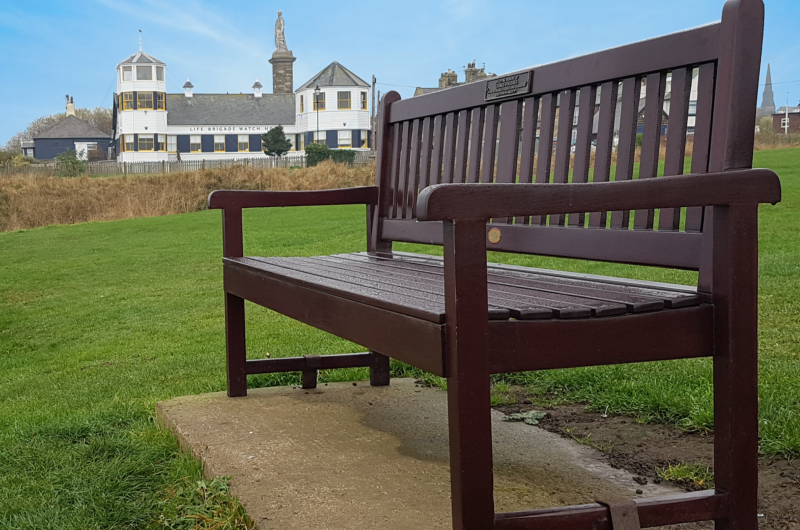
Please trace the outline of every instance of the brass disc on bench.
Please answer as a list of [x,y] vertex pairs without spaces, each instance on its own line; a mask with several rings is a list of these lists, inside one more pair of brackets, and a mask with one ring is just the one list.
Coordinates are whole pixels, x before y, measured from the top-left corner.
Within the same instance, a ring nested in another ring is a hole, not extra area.
[[502,235],[501,230],[498,228],[492,228],[488,233],[488,239],[490,243],[495,244],[499,243],[501,239]]

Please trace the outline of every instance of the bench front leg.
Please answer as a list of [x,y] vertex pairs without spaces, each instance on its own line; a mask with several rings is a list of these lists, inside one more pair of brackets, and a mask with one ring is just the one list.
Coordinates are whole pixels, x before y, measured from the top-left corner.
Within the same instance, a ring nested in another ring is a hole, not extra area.
[[453,529],[458,530],[485,530],[494,526],[493,474],[488,341],[488,312],[487,269],[485,239],[485,220],[475,221],[444,221],[444,255],[448,404],[449,435]]
[[[226,292],[225,297],[226,360],[227,382],[227,393],[229,397],[247,396],[246,348],[245,335],[245,308],[244,299]],[[223,225],[223,256],[228,257],[243,257],[242,208],[225,208],[222,213]]]

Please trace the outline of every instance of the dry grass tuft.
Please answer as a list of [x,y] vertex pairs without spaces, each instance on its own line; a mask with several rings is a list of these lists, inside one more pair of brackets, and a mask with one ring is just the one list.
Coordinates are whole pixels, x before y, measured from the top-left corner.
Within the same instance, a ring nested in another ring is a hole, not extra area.
[[280,191],[325,189],[373,185],[375,166],[347,166],[326,161],[314,167],[297,169],[237,167],[151,176],[132,176],[115,178],[15,176],[0,179],[0,231],[10,231],[50,225],[168,215],[204,210],[209,193],[218,189],[276,190]]

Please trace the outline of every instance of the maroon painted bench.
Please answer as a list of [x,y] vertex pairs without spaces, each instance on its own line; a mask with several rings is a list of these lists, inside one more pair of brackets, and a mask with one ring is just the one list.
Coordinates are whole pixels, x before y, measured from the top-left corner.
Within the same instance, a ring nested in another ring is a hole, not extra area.
[[[453,520],[455,529],[628,529],[715,519],[717,529],[755,530],[756,514],[758,422],[757,357],[758,204],[780,201],[780,183],[773,171],[751,169],[764,10],[761,0],[729,0],[720,23],[404,100],[392,91],[381,102],[376,187],[308,192],[216,191],[209,197],[209,207],[223,209],[228,395],[246,396],[248,374],[300,370],[305,388],[315,386],[319,369],[369,366],[371,385],[388,385],[390,356],[447,379]],[[489,375],[499,373],[712,356],[714,365],[716,490],[667,498],[618,501],[519,513],[494,513]],[[242,216],[243,208],[365,203],[368,244],[364,253],[299,258],[243,257]],[[246,360],[244,312],[246,299],[366,347],[367,353],[256,360]],[[674,268],[699,271],[698,286],[680,286],[487,263],[487,250]],[[393,241],[443,245],[444,259],[392,251]],[[666,90],[671,90],[663,172],[658,171]],[[637,123],[644,116],[639,171],[634,170]],[[690,174],[683,175],[687,135],[694,143]],[[696,116],[689,113],[695,92]]]

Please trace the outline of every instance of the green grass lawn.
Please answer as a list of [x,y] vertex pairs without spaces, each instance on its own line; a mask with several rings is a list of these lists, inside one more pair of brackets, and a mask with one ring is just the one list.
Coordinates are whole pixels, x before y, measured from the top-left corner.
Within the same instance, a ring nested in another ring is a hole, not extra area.
[[[193,520],[174,517],[190,499],[180,491],[201,475],[197,462],[180,454],[173,437],[153,423],[154,403],[173,396],[224,390],[223,298],[221,284],[221,224],[218,210],[183,215],[54,227],[0,234],[0,528],[163,528],[158,516],[164,512],[173,528],[192,528]],[[761,210],[761,307],[760,318],[761,436],[764,455],[800,455],[800,149],[756,153],[756,165],[777,170],[784,182],[784,203],[765,207]],[[690,429],[707,430],[713,428],[710,363],[704,359],[503,376],[507,383],[523,384],[548,400],[586,402],[593,408],[634,415],[642,420],[674,423]],[[311,255],[364,250],[364,207],[348,206],[246,211],[245,243],[248,254]],[[252,357],[359,351],[357,346],[248,304],[248,346]],[[491,260],[663,281],[693,283],[697,275],[686,272],[540,258],[492,254]],[[367,377],[365,368],[322,373],[326,381]],[[250,377],[251,386],[298,381],[295,375]],[[414,373],[395,363],[395,375]],[[400,250],[421,250],[415,245],[396,245]]]

